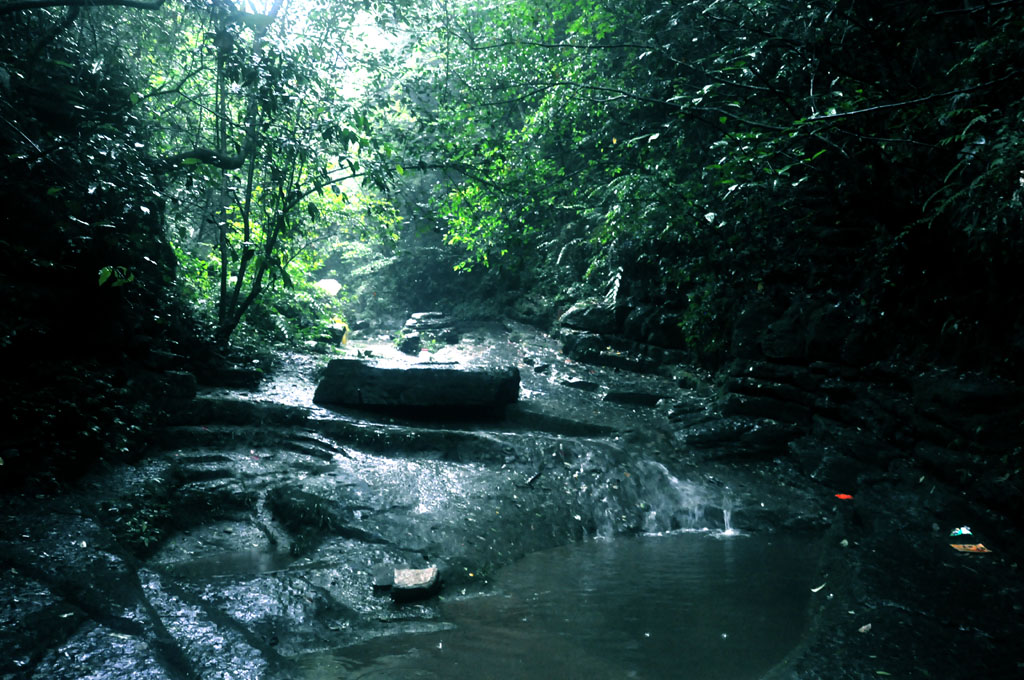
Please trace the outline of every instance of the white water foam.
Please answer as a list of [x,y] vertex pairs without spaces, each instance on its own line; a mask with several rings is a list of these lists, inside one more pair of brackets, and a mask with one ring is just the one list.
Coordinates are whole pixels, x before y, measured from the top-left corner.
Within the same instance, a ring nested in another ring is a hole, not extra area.
[[[589,489],[585,483],[581,490],[581,504],[592,508],[594,537],[606,538],[625,533],[639,533],[651,535],[691,532],[706,532],[718,536],[734,536],[741,535],[731,524],[732,506],[717,490],[713,493],[691,482],[680,480],[658,461],[640,460],[608,469]],[[722,508],[722,520],[718,520],[717,508]]]

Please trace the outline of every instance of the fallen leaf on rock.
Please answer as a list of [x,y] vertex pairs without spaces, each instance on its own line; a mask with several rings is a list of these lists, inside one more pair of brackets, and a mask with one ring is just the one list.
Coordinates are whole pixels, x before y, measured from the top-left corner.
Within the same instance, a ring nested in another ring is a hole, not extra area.
[[849,494],[843,493],[834,494],[836,498],[842,500],[852,500],[853,496]]
[[950,544],[952,548],[960,552],[974,553],[978,554],[987,553],[991,553],[992,551],[982,544],[978,543],[979,544]]
[[869,623],[862,626],[858,629],[858,632],[864,634],[869,632],[872,629],[872,625],[873,624]]
[[811,588],[811,593],[816,593],[822,590],[826,585],[826,583],[824,583],[817,587]]

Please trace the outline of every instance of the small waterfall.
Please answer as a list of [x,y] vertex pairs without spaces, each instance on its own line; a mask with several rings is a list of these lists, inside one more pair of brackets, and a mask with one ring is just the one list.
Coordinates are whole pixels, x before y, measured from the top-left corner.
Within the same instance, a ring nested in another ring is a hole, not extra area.
[[724,527],[720,534],[723,536],[734,536],[739,535],[739,532],[731,526],[731,509],[723,507],[722,511],[723,515],[723,523]]
[[[619,465],[595,474],[594,466],[581,465],[581,471],[592,479],[592,483],[583,483],[580,487],[579,501],[583,515],[589,515],[592,519],[588,530],[598,537],[608,537],[625,533],[639,533],[656,534],[678,531],[722,531],[726,535],[734,535],[735,531],[731,526],[731,510],[723,510],[724,523],[719,520],[715,501],[719,495],[718,489],[713,493],[694,483],[677,479],[661,462],[642,460]],[[573,478],[579,479],[584,476],[578,473]]]

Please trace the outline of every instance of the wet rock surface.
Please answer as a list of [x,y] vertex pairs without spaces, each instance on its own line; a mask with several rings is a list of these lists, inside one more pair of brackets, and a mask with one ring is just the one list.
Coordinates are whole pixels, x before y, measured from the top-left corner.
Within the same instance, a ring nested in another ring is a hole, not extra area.
[[[437,598],[401,603],[387,596],[396,571],[436,570],[443,600],[489,589],[495,571],[529,553],[589,537],[732,526],[748,532],[810,532],[824,545],[807,635],[770,677],[1019,677],[1024,665],[1017,643],[1024,631],[1020,474],[990,473],[991,456],[1018,456],[1021,395],[1013,385],[935,371],[909,380],[883,366],[854,370],[838,364],[737,363],[718,384],[680,367],[661,366],[655,374],[578,363],[562,355],[557,341],[518,324],[460,328],[460,342],[432,353],[435,363],[470,360],[515,366],[520,374],[519,401],[500,414],[456,413],[442,421],[413,414],[318,408],[313,401],[318,360],[302,354],[283,358],[278,370],[255,390],[205,389],[154,438],[151,452],[138,464],[102,468],[59,496],[11,495],[0,499],[0,678],[290,678],[306,655],[394,634],[445,630]],[[967,524],[993,553],[968,555],[951,549],[950,529]],[[351,356],[387,358],[400,352],[391,342],[373,337],[350,343]]]
[[314,402],[323,405],[366,407],[401,409],[405,408],[420,409],[459,408],[498,409],[517,400],[519,392],[519,371],[517,366],[478,366],[427,362],[401,363],[359,359],[335,359],[328,364],[314,395]]

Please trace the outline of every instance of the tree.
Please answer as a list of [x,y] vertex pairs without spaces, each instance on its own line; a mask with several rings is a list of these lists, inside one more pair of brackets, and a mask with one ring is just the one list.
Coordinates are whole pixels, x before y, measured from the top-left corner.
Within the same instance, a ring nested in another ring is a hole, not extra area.
[[[174,88],[182,99],[209,97],[213,104],[198,116],[192,107],[183,108],[180,126],[189,130],[193,148],[170,156],[166,161],[186,177],[181,202],[190,201],[197,211],[196,225],[188,235],[196,241],[207,237],[206,226],[212,226],[219,259],[217,321],[219,341],[226,342],[261,293],[277,284],[292,285],[284,253],[305,238],[313,223],[325,218],[325,207],[336,203],[346,179],[358,177],[382,187],[393,168],[377,156],[380,148],[369,134],[369,119],[341,94],[343,77],[324,64],[344,68],[346,46],[342,41],[355,15],[342,6],[324,6],[305,16],[276,16],[280,3],[264,18],[224,11],[213,12],[213,30],[202,34],[208,57],[192,71],[207,76],[189,83],[196,95]],[[329,201],[323,192],[330,187],[337,192]],[[162,79],[173,82],[178,78],[169,74]],[[301,24],[302,36],[294,31]]]
[[680,306],[686,338],[708,356],[721,355],[737,312],[754,304],[780,311],[804,290],[881,331],[911,330],[914,339],[932,338],[934,351],[964,349],[1000,325],[992,341],[1012,335],[994,295],[1012,288],[1012,264],[1021,258],[1019,188],[1013,169],[1021,138],[1015,131],[1022,84],[1019,41],[1011,40],[1023,21],[1019,4],[812,2],[799,5],[768,0],[622,4],[592,0],[545,3],[526,0],[498,5],[472,2],[437,12],[430,44],[437,58],[422,61],[437,104],[418,110],[429,144],[411,153],[455,165],[454,186],[442,196],[449,243],[467,248],[467,261],[537,268],[560,284],[585,269],[600,292],[625,279],[633,285],[633,295]]

